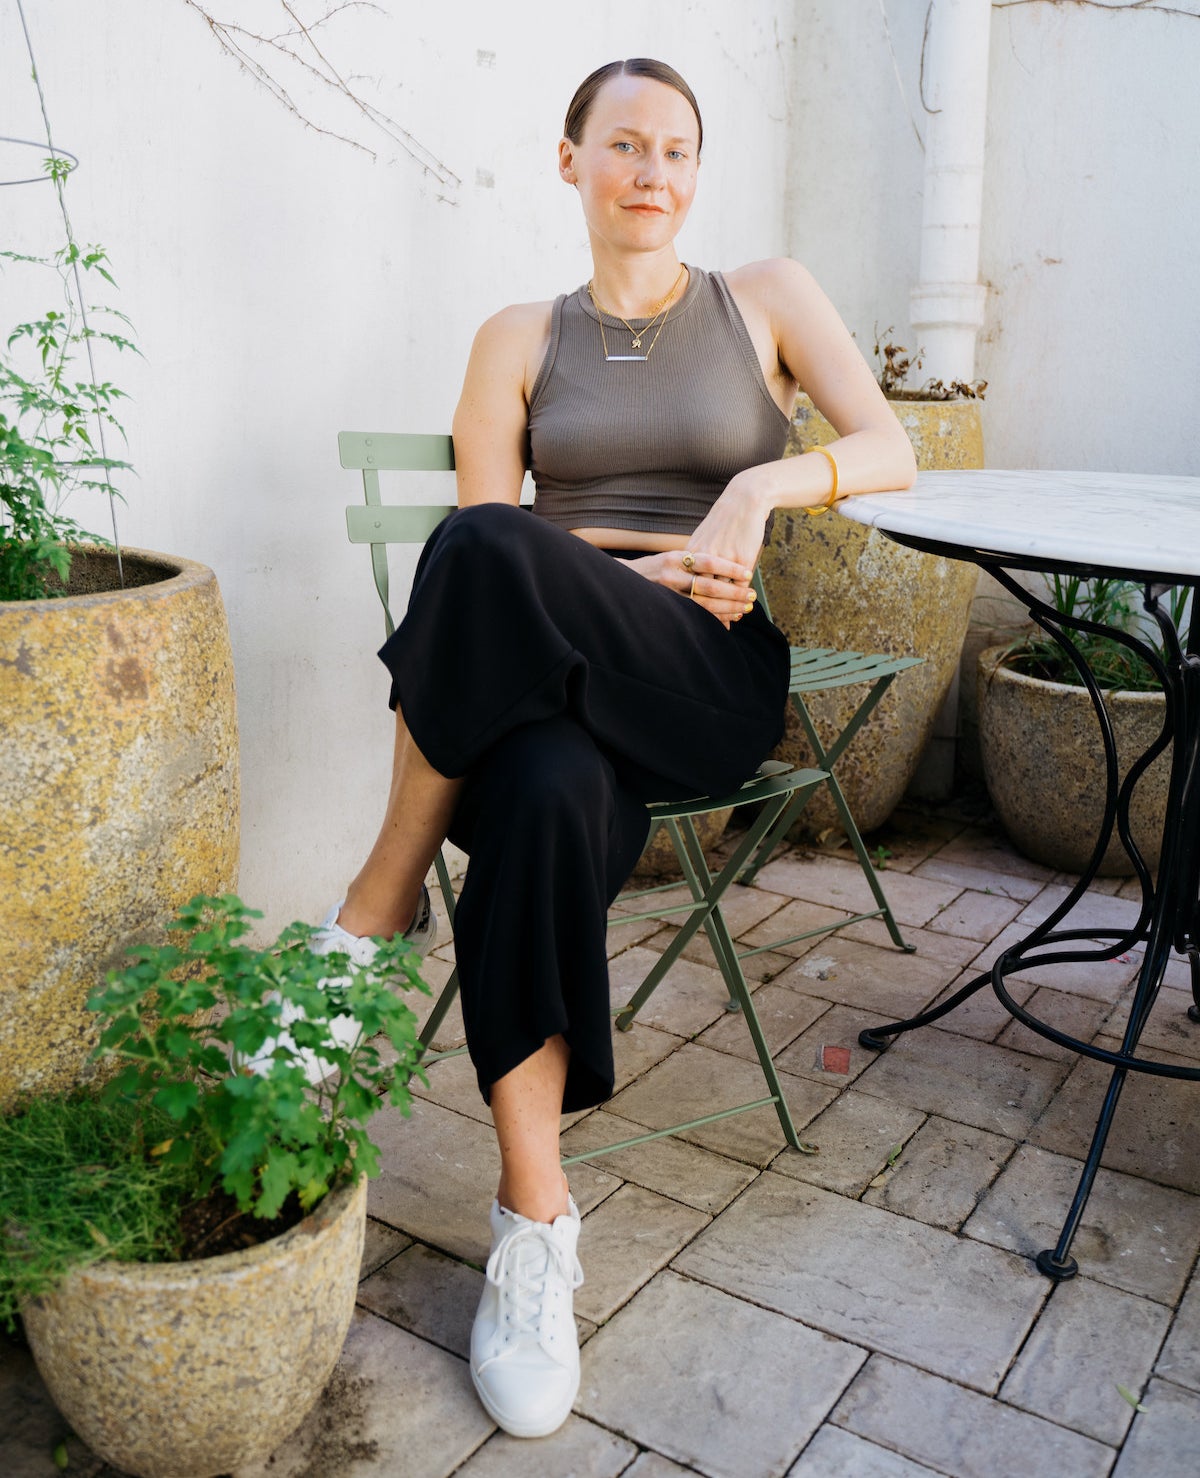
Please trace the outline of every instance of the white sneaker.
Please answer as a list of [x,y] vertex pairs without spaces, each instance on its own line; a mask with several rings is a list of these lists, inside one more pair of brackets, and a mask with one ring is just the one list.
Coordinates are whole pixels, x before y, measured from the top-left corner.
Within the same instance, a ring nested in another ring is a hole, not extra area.
[[[343,903],[343,899],[333,906],[323,923],[313,934],[310,945],[313,955],[347,954],[353,963],[362,966],[369,965],[378,954],[378,947],[371,938],[351,935],[336,922]],[[416,954],[424,958],[436,940],[436,919],[428,887],[423,883],[414,922],[403,936]],[[243,1060],[241,1066],[258,1076],[269,1072],[275,1048],[281,1044],[295,1050],[294,1038],[284,1029],[277,1038],[269,1038],[254,1057]],[[349,1015],[338,1015],[328,1022],[329,1033],[338,1045],[350,1051],[358,1044],[360,1033],[358,1023]],[[316,1085],[336,1070],[336,1066],[309,1049],[299,1049],[299,1057],[309,1082]],[[285,1002],[282,1014],[282,1024],[285,1028],[303,1014],[298,1007]],[[349,976],[335,976],[321,981],[321,987],[349,985]]]
[[493,1202],[490,1215],[492,1238],[484,1288],[472,1331],[470,1361],[472,1382],[487,1413],[507,1432],[517,1437],[540,1437],[555,1431],[569,1415],[581,1381],[578,1340],[573,1313],[573,1293],[584,1281],[576,1252],[581,1218],[573,1198],[568,1197],[568,1211],[549,1224],[532,1221]]

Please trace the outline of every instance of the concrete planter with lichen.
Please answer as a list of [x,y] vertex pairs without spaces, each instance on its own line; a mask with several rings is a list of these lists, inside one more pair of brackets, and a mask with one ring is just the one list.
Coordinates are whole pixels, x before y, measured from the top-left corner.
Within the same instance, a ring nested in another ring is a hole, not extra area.
[[[1068,873],[1081,873],[1090,861],[1100,829],[1104,807],[1104,757],[1098,717],[1086,689],[1021,673],[1004,663],[1009,647],[993,647],[980,654],[978,661],[979,726],[984,775],[990,799],[1009,838],[1026,857]],[[1120,780],[1161,733],[1166,713],[1164,693],[1105,690],[1103,697],[1115,739]],[[1167,806],[1170,773],[1169,750],[1150,765],[1135,787],[1129,814],[1133,840],[1149,868],[1157,867]],[[1098,872],[1102,876],[1131,876],[1135,870],[1115,831]]]
[[0,1112],[32,1094],[67,1089],[96,1071],[88,1058],[98,1036],[85,1000],[133,942],[154,937],[177,908],[195,894],[232,891],[236,885],[239,848],[238,748],[233,667],[226,618],[215,576],[204,565],[138,550],[124,551],[126,589],[116,588],[115,557],[108,552],[78,552],[73,560],[70,593],[62,598],[0,603],[0,935]]
[[[802,512],[777,512],[772,537],[762,556],[763,577],[773,617],[794,645],[923,657],[923,664],[900,674],[839,762],[838,775],[860,830],[870,831],[885,823],[911,781],[957,671],[978,574],[975,566],[909,550],[846,518],[832,515],[812,519]],[[920,470],[982,467],[983,447],[978,400],[926,401],[904,399],[890,402],[912,441]],[[841,731],[864,694],[862,687],[852,686],[810,696],[806,702],[826,743]],[[835,431],[803,394],[797,400],[786,456],[837,439]],[[810,837],[838,826],[837,812],[822,788],[804,810],[798,830]],[[814,763],[794,715],[789,715],[789,729],[775,756],[794,764]]]
[[56,1292],[25,1307],[22,1316],[38,1368],[54,1401],[77,1434],[103,1461],[136,1478],[212,1478],[266,1458],[297,1428],[318,1399],[338,1360],[353,1312],[365,1232],[367,1178],[330,1193],[308,1217],[278,1237],[245,1250],[190,1262],[149,1264],[101,1262],[73,1272]]

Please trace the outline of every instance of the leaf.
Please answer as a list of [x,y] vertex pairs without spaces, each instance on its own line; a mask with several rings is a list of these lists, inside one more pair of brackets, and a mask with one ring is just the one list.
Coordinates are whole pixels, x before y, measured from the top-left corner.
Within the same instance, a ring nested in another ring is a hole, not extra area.
[[1142,1403],[1136,1395],[1125,1386],[1119,1383],[1115,1386],[1119,1394],[1136,1412],[1143,1413],[1147,1412],[1148,1408]]
[[69,1462],[69,1457],[66,1442],[60,1442],[55,1448],[52,1455],[52,1459],[56,1468],[64,1472],[68,1468]]

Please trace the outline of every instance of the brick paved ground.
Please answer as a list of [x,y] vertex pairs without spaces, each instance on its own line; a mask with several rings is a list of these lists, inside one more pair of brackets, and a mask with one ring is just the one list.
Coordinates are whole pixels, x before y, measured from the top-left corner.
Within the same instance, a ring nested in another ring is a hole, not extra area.
[[[236,1478],[340,1478],[344,1474],[479,1478],[536,1472],[550,1478],[667,1478],[668,1474],[995,1478],[1030,1474],[1194,1476],[1200,1436],[1200,1146],[1195,1085],[1145,1077],[1130,1080],[1076,1247],[1081,1275],[1054,1288],[1033,1269],[1030,1255],[1053,1242],[1077,1176],[1106,1074],[1009,1020],[989,993],[878,1056],[858,1048],[859,1030],[922,1008],[968,978],[1063,896],[1066,880],[1017,856],[996,833],[958,814],[903,812],[875,839],[891,851],[883,881],[915,954],[898,953],[875,921],[752,957],[749,973],[795,1120],[818,1155],[785,1149],[771,1108],[572,1169],[586,1282],[577,1299],[584,1374],[575,1413],[557,1435],[530,1445],[499,1434],[473,1398],[465,1361],[498,1162],[488,1120],[464,1058],[438,1064],[411,1120],[381,1115],[386,1174],[374,1185],[360,1303],[339,1370],[322,1404],[271,1461]],[[694,944],[617,1049],[619,1092],[607,1107],[568,1126],[565,1143],[574,1151],[761,1094],[761,1075],[704,944]],[[742,942],[751,946],[858,911],[864,904],[862,876],[845,852],[789,850],[731,898],[728,915]],[[1101,967],[1068,966],[1015,982],[1040,1016],[1089,1041],[1118,1036],[1138,961],[1133,956]],[[12,1478],[46,1474],[62,1427],[21,1351],[0,1352],[0,1409],[22,1413],[2,1469]],[[1164,1058],[1200,1062],[1200,1028],[1187,1020],[1187,972],[1173,963],[1145,1039]],[[653,921],[611,931],[614,1000],[619,1003],[672,933]],[[1137,915],[1130,886],[1106,881],[1090,894],[1085,917],[1099,926]],[[71,1473],[115,1478],[73,1442]],[[821,1067],[823,1047],[849,1049],[848,1071]],[[444,945],[430,971],[444,979],[451,951]]]

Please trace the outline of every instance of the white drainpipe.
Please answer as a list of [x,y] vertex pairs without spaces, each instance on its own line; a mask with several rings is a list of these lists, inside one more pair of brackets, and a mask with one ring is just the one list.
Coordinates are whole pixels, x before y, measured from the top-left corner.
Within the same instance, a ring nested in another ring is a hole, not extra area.
[[924,71],[924,101],[926,105],[925,171],[919,282],[910,297],[910,314],[916,345],[923,349],[921,378],[971,381],[974,377],[976,334],[982,324],[986,289],[978,282],[991,0],[933,0]]

